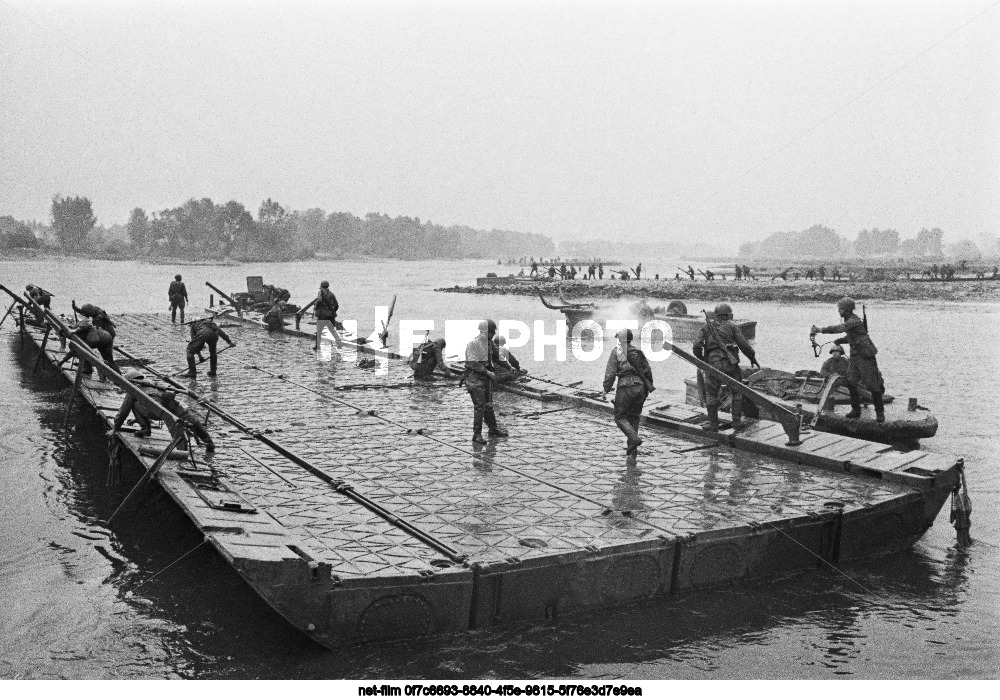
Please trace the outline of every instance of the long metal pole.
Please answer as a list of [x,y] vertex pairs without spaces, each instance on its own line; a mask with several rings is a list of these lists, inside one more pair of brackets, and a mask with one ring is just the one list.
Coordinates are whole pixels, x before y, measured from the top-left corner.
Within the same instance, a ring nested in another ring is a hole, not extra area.
[[126,506],[131,501],[144,489],[149,482],[157,473],[183,438],[184,436],[183,432],[178,429],[177,433],[163,452],[158,456],[156,460],[137,483],[118,507],[106,521],[106,525],[110,526],[115,519]]
[[0,328],[2,328],[3,323],[6,321],[7,317],[11,315],[12,310],[17,303],[15,299],[8,308],[2,320],[0,318]]
[[51,325],[47,325],[45,333],[33,368],[33,373],[37,372],[40,363],[44,355],[47,343],[52,327]]
[[752,389],[736,379],[715,368],[711,365],[696,358],[669,342],[664,342],[664,349],[669,349],[675,354],[704,372],[711,375],[729,386],[731,390],[747,398],[757,405],[765,405],[769,407],[779,420],[789,439],[788,445],[794,446],[800,443],[801,415],[788,409],[773,401],[768,397]]

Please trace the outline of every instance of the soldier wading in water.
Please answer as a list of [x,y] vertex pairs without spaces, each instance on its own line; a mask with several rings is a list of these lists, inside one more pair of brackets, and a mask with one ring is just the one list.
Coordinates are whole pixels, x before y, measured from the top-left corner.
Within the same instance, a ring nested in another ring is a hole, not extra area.
[[838,345],[849,343],[850,353],[846,378],[850,394],[851,410],[845,417],[849,418],[859,418],[861,414],[861,398],[858,386],[862,386],[871,393],[877,422],[881,423],[885,421],[883,400],[884,382],[876,361],[877,349],[868,334],[866,323],[854,313],[856,303],[852,298],[844,297],[836,305],[842,320],[839,324],[821,327],[815,325],[811,327],[811,334],[828,334],[845,333],[845,337],[833,341]]
[[635,454],[643,441],[638,434],[643,405],[649,393],[655,390],[651,369],[643,351],[631,345],[634,333],[629,329],[620,329],[616,335],[618,344],[609,357],[603,384],[603,399],[607,400],[607,394],[618,379],[614,402],[614,416],[616,425],[628,437],[626,450],[627,454]]

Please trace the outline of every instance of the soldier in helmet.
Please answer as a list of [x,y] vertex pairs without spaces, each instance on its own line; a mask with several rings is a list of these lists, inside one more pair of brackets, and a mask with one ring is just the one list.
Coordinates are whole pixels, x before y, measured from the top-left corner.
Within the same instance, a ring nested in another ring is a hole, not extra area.
[[194,378],[197,374],[195,355],[199,355],[203,348],[207,345],[210,353],[210,369],[206,376],[213,377],[217,374],[217,344],[220,337],[227,342],[230,347],[234,347],[235,343],[231,340],[226,332],[220,328],[212,317],[195,320],[191,325],[191,340],[187,347],[187,353],[188,373],[184,376]]
[[183,325],[184,321],[184,310],[188,297],[186,287],[182,281],[182,276],[178,273],[170,284],[168,290],[168,298],[170,302],[171,318],[172,323],[176,323],[176,314],[179,309],[180,312],[180,320]]
[[[742,382],[742,374],[739,364],[739,352],[743,352],[750,361],[752,366],[760,367],[756,359],[755,352],[736,324],[732,322],[732,308],[724,303],[716,306],[714,312],[714,320],[706,320],[693,347],[693,355],[727,375]],[[723,382],[713,375],[706,373],[705,379],[705,401],[709,419],[706,429],[713,432],[719,430],[718,415],[720,400],[720,392]],[[734,392],[732,398],[732,421],[734,431],[744,427],[742,420],[742,396]]]
[[618,345],[609,357],[604,377],[602,398],[605,399],[617,379],[617,384],[614,402],[614,413],[615,423],[628,439],[626,453],[630,455],[635,454],[643,441],[638,434],[643,405],[649,393],[655,389],[651,369],[643,351],[631,345],[634,333],[629,329],[620,329],[616,335]]
[[[50,309],[51,300],[53,295],[41,288],[33,284],[29,284],[25,286],[29,297],[37,304],[46,310]],[[44,316],[35,311],[35,316],[38,323],[44,323]]]
[[[112,351],[113,345],[113,336],[102,328],[96,328],[90,321],[84,320],[72,331],[74,339],[97,351],[106,365],[116,372],[121,371],[114,359]],[[81,368],[84,375],[91,375],[93,371],[92,364],[80,357],[82,363]],[[63,361],[77,354],[72,347]],[[103,370],[99,370],[99,377],[103,382],[105,378]]]
[[439,368],[445,376],[450,378],[454,372],[447,364],[444,358],[443,351],[446,346],[445,338],[437,338],[432,340],[426,340],[413,349],[409,363],[414,372],[414,377],[421,380],[432,379],[434,370]]
[[[125,374],[127,379],[179,420],[179,427],[184,426],[195,435],[206,446],[206,450],[210,452],[215,450],[214,442],[201,420],[177,401],[176,391],[168,385],[150,380],[137,370],[132,370]],[[140,438],[151,436],[151,421],[157,416],[147,414],[143,408],[131,394],[127,394],[113,424],[111,435],[119,431],[130,413],[141,428],[134,435]],[[177,445],[181,449],[189,449],[185,440]]]
[[825,376],[836,374],[846,378],[849,370],[849,362],[845,356],[844,351],[840,345],[836,345],[828,351],[831,357],[824,362],[819,372]]
[[329,289],[330,286],[328,281],[322,281],[318,295],[315,301],[315,316],[317,320],[327,320],[332,323],[336,321],[337,313],[339,309],[339,304],[335,296]]
[[73,299],[71,303],[73,311],[90,319],[94,327],[105,331],[109,334],[113,340],[116,335],[116,327],[106,312],[101,308],[89,303],[85,304],[81,307],[77,307]]
[[811,334],[831,334],[844,333],[845,336],[834,341],[837,345],[848,343],[850,348],[847,379],[851,399],[851,411],[847,414],[846,418],[859,418],[861,414],[861,397],[859,386],[863,387],[871,393],[877,422],[884,422],[884,406],[883,402],[884,382],[876,361],[877,349],[870,338],[864,321],[855,314],[855,302],[852,298],[844,297],[837,304],[838,312],[842,319],[842,323],[822,327],[812,325]]
[[507,437],[508,433],[498,425],[493,406],[491,384],[497,379],[492,369],[492,339],[497,330],[496,322],[489,320],[479,323],[479,335],[467,344],[466,351],[466,373],[464,381],[474,404],[473,442],[479,444],[487,444],[482,435],[482,426],[484,419],[489,426],[489,437]]

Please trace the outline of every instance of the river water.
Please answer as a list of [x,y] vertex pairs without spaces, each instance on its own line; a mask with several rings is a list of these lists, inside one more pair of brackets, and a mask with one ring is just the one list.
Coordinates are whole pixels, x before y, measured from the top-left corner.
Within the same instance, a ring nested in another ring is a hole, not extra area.
[[[252,592],[210,547],[201,547],[147,583],[147,579],[199,544],[200,534],[162,492],[153,492],[140,513],[110,531],[102,526],[122,495],[105,487],[107,444],[93,418],[74,414],[66,428],[61,425],[69,388],[50,368],[31,374],[32,352],[21,349],[9,319],[0,333],[0,398],[4,428],[0,435],[0,591],[0,678],[564,678],[639,679],[704,678],[993,678],[1000,675],[1000,528],[998,487],[1000,306],[992,304],[874,302],[867,308],[888,390],[900,400],[915,396],[940,418],[939,433],[922,447],[964,456],[974,506],[972,547],[959,551],[945,508],[934,527],[909,552],[837,572],[827,571],[672,598],[653,605],[388,646],[329,652],[298,634]],[[438,293],[433,288],[468,283],[488,271],[511,272],[484,261],[362,261],[174,267],[132,262],[30,260],[0,262],[0,282],[17,290],[32,281],[55,293],[54,310],[68,312],[70,298],[97,303],[111,312],[166,312],[166,288],[176,271],[184,275],[195,310],[207,303],[206,279],[227,291],[244,289],[247,274],[290,288],[295,302],[310,299],[320,279],[329,279],[341,303],[341,318],[355,318],[365,334],[375,329],[374,308],[398,294],[396,318],[433,319],[440,330],[447,318],[545,319],[549,333],[560,314],[543,308],[536,298]],[[758,320],[756,347],[761,364],[781,368],[819,368],[807,341],[808,325],[837,322],[832,304],[740,303],[735,316]],[[604,363],[556,362],[551,347],[546,361],[536,362],[529,347],[516,352],[525,367],[594,387],[600,382]],[[683,402],[683,379],[693,372],[676,358],[654,364],[658,400]],[[649,275],[673,269],[670,260],[646,264]],[[708,304],[689,301],[692,312]]]

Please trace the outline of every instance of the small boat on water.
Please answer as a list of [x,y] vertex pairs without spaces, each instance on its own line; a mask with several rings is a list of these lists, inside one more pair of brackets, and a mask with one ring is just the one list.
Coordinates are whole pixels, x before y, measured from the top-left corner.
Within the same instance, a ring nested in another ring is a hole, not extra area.
[[[845,417],[849,410],[849,394],[845,386],[839,385],[830,392],[826,410],[821,411],[814,427],[820,431],[844,435],[889,444],[909,444],[936,435],[938,420],[913,398],[905,406],[897,405],[891,395],[885,395],[885,421],[879,424],[869,403],[871,398],[862,388],[863,405],[861,418],[851,419]],[[748,386],[774,397],[782,404],[793,410],[801,403],[805,422],[813,423],[827,378],[813,371],[801,370],[796,374],[768,368],[764,368],[746,373],[744,379]],[[700,407],[704,406],[703,394],[697,379],[685,379],[687,404]],[[749,417],[769,418],[767,408],[759,409],[745,401],[744,406]],[[730,411],[731,397],[724,389],[721,411]]]
[[[694,337],[705,323],[705,316],[688,315],[686,307],[683,302],[673,301],[666,307],[651,307],[643,301],[631,306],[630,311],[641,324],[651,320],[661,320],[667,322],[670,326],[674,337],[689,338]],[[557,310],[563,313],[570,328],[582,320],[606,320],[606,315],[602,315],[601,309],[597,304],[584,302],[569,302],[559,293],[559,304],[545,298],[540,289],[536,287],[535,291],[546,308]],[[748,340],[754,340],[757,322],[748,320],[734,321]]]
[[[669,324],[675,336],[692,337],[700,331],[706,320],[704,315],[689,315],[685,304],[679,300],[672,301],[665,307],[660,306],[652,307],[644,300],[632,305],[631,310],[641,322],[652,320],[663,320]],[[737,319],[734,322],[747,340],[755,339],[757,321]],[[715,316],[710,311],[708,315]]]

